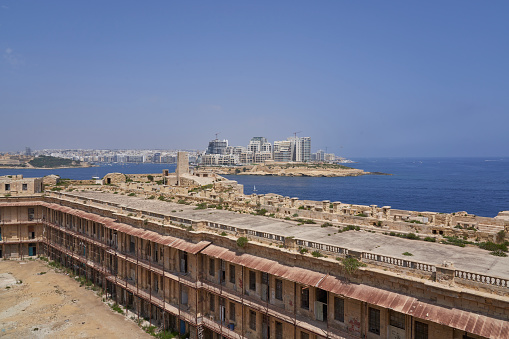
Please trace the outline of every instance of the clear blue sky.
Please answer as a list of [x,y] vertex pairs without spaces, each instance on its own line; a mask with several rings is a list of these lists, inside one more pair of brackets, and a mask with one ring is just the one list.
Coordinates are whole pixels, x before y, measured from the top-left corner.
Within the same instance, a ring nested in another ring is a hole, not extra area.
[[216,132],[236,145],[246,145],[251,136],[265,136],[271,141],[284,139],[297,131],[312,138],[312,149],[324,148],[348,157],[371,156],[509,156],[509,2],[505,1],[101,1],[0,1],[0,151],[49,148],[157,148],[204,149]]

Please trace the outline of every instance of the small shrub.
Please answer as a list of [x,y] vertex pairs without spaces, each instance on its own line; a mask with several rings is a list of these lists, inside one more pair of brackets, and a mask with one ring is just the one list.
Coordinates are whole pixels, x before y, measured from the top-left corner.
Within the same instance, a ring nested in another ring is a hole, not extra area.
[[227,236],[227,233],[223,231],[220,235],[223,236]]
[[505,238],[506,233],[505,230],[502,230],[498,232],[497,235],[497,240],[499,241],[503,241]]
[[507,257],[508,255],[503,251],[499,249],[496,250],[489,253],[494,256],[504,257]]
[[152,182],[153,180],[154,182],[154,177],[151,175],[147,175],[147,179]]
[[284,220],[291,220],[291,218],[289,217],[285,217]]
[[352,257],[342,258],[338,257],[337,260],[342,262],[343,265],[347,273],[350,274],[354,273],[360,267],[365,267],[366,265],[358,260],[358,259]]
[[256,210],[256,215],[260,215],[264,216],[267,212],[267,210],[263,208],[262,209]]
[[151,196],[147,198],[150,200],[152,200],[156,198],[154,197],[156,196],[152,195]]
[[409,252],[405,252],[401,254],[404,254],[402,255],[409,256],[413,256],[413,254]]
[[426,237],[422,240],[429,242],[436,242],[436,239],[433,237]]
[[121,314],[124,314],[123,310],[120,307],[116,302],[115,304],[109,306],[113,309],[113,310]]
[[314,251],[311,253],[313,257],[320,258],[318,257],[323,257],[325,256],[318,251]]
[[136,194],[134,193],[129,193],[128,196],[136,196]]
[[327,222],[324,223],[320,226],[323,227],[328,227],[333,226],[331,223]]
[[465,247],[469,242],[459,238],[450,236],[445,236],[444,238],[447,240],[443,240],[442,243],[452,245],[461,247]]
[[295,217],[298,217],[298,214],[296,213],[291,216]]
[[310,219],[299,219],[295,220],[302,224],[316,224],[316,222]]
[[239,237],[237,240],[237,245],[242,248],[246,246],[249,241],[246,237]]
[[418,240],[420,239],[416,234],[412,233],[407,233],[409,234],[406,234],[405,238],[413,240]]
[[302,254],[304,254],[308,252],[308,249],[306,248],[299,247],[299,252]]
[[207,204],[205,203],[199,203],[195,209],[196,210],[206,209],[207,208]]
[[165,197],[162,195],[161,194],[158,198],[158,200],[165,201]]
[[367,217],[367,215],[363,213],[359,213],[354,216],[364,217]]
[[480,243],[478,246],[483,249],[490,251],[495,251],[500,250],[506,252],[508,251],[507,242],[502,244],[496,244],[492,242],[489,241],[489,242]]

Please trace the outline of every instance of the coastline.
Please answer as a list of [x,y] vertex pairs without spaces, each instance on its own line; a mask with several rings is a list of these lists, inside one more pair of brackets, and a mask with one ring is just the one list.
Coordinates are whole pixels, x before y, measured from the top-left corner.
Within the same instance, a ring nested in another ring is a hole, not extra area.
[[311,165],[307,166],[295,165],[247,165],[249,166],[233,167],[204,167],[219,175],[239,175],[262,176],[289,177],[352,177],[366,175],[393,175],[380,172],[368,172],[361,169],[356,169],[341,165],[329,165],[315,166]]
[[27,167],[15,166],[0,166],[0,169],[16,169],[35,170],[41,170],[60,169],[69,169],[82,168],[99,167],[99,165],[89,165],[87,166],[72,166],[52,167],[31,167],[25,166]]

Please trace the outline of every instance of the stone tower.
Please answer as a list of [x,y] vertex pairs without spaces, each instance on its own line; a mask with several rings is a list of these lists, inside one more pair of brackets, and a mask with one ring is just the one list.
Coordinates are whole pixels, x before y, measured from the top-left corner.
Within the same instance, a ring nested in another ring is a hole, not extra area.
[[177,181],[177,185],[181,186],[181,175],[190,173],[189,172],[189,166],[188,153],[183,151],[179,151],[177,154],[177,164],[176,171]]

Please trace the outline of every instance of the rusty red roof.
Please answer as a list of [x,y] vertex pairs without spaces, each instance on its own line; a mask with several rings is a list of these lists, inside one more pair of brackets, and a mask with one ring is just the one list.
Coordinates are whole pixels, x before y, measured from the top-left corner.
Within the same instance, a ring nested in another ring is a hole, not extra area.
[[367,303],[411,315],[416,318],[430,321],[488,338],[507,338],[509,335],[509,322],[457,309],[439,305],[412,297],[370,286],[350,283],[333,276],[327,276],[317,287],[341,296],[363,301]]
[[215,245],[211,245],[204,249],[201,253],[237,264],[247,267],[254,270],[258,270],[264,272],[292,281],[305,285],[312,286],[317,286],[326,275],[326,274],[298,267],[291,267],[281,264],[276,261],[245,253],[240,253],[221,247]]
[[201,241],[197,243],[193,243],[182,239],[160,234],[156,232],[137,227],[131,226],[127,224],[117,222],[113,219],[104,217],[91,213],[78,210],[52,203],[43,203],[45,207],[80,217],[100,223],[107,227],[121,232],[148,240],[193,254],[197,253],[210,244],[208,241]]

